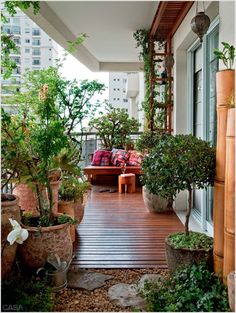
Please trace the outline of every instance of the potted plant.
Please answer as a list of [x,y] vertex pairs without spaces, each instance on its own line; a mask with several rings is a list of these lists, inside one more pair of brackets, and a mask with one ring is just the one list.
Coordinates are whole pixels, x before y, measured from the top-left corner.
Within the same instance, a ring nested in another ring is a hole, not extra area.
[[[20,114],[16,117],[5,114],[2,123],[3,136],[4,140],[2,147],[3,156],[7,160],[6,164],[7,168],[14,169],[13,179],[30,183],[37,196],[37,204],[38,216],[32,216],[32,218],[24,219],[23,224],[27,221],[28,225],[24,225],[24,228],[28,229],[29,236],[24,245],[20,246],[19,250],[21,261],[29,267],[36,268],[43,266],[47,258],[47,254],[51,252],[56,253],[64,260],[69,261],[72,255],[72,245],[68,227],[68,223],[53,214],[53,195],[50,181],[52,160],[64,146],[68,145],[68,138],[64,134],[64,130],[59,120],[55,120],[55,108],[53,96],[53,91],[44,85],[41,91],[41,97],[35,105],[38,104],[37,108],[38,112],[37,116],[25,111],[23,115]],[[9,158],[8,151],[14,151]]]
[[172,205],[173,203],[172,198],[167,199],[161,196],[156,191],[155,185],[156,181],[152,175],[156,176],[153,170],[153,160],[148,157],[150,152],[154,149],[164,135],[159,132],[155,131],[145,131],[140,137],[137,141],[136,145],[139,150],[143,152],[146,156],[142,163],[142,170],[144,174],[141,176],[141,180],[144,185],[142,188],[142,193],[145,206],[150,212],[161,213],[167,212],[173,210]]
[[129,116],[124,109],[114,108],[108,104],[106,109],[107,113],[100,112],[100,116],[96,118],[91,119],[89,124],[91,128],[96,129],[101,140],[102,144],[105,149],[112,150],[112,148],[125,149],[126,144],[130,142],[130,136],[132,132],[138,131],[139,124],[137,120],[133,118],[129,118]]
[[192,206],[192,193],[195,188],[199,189],[204,188],[213,183],[215,172],[215,149],[210,146],[210,144],[192,135],[182,135],[170,136],[164,137],[151,151],[149,155],[144,161],[144,166],[149,165],[150,170],[144,175],[144,179],[151,191],[165,198],[174,200],[178,192],[188,190],[188,204],[186,213],[185,232],[181,233],[170,234],[165,240],[167,261],[169,269],[173,270],[181,264],[190,264],[199,261],[207,255],[207,258],[212,259],[213,239],[203,234],[192,232],[189,231],[189,222]]
[[226,42],[222,42],[223,48],[222,50],[218,49],[214,49],[214,53],[218,59],[222,61],[226,69],[217,72],[216,75],[216,83],[217,97],[217,101],[218,105],[224,105],[229,103],[234,104],[235,76],[235,70],[232,68],[234,64],[235,52],[235,47]]
[[[58,212],[63,213],[68,215],[74,219],[75,218],[77,226],[81,222],[84,214],[84,209],[86,202],[87,197],[86,197],[88,189],[89,189],[90,185],[87,181],[83,181],[81,178],[77,178],[73,176],[67,176],[62,179],[59,191],[59,197]],[[70,229],[72,240],[73,243],[75,239],[75,226],[71,224]]]

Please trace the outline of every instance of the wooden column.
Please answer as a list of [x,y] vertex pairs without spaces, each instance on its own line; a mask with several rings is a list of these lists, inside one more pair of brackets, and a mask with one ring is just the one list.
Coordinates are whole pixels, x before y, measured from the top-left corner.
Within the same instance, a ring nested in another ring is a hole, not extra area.
[[223,274],[223,279],[226,284],[227,282],[227,276],[230,272],[235,270],[235,110],[236,109],[232,108],[228,110],[227,128],[226,141],[226,158],[225,181],[225,203],[224,226],[224,251]]
[[[222,276],[223,272],[224,245],[224,201],[225,179],[225,166],[226,144],[226,138],[227,116],[227,103],[222,103],[221,98],[218,93],[218,88],[217,90],[217,134],[216,157],[216,174],[214,186],[214,207],[213,211],[214,231],[214,270],[218,275]],[[216,75],[216,84],[219,85],[220,84],[219,79],[219,71]]]

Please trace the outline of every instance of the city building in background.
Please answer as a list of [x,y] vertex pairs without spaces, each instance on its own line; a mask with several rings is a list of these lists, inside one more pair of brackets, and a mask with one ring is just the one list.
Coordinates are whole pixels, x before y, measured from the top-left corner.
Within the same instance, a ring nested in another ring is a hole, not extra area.
[[144,89],[143,72],[131,72],[127,73],[123,72],[109,72],[109,101],[111,105],[115,108],[123,108],[128,113],[130,117],[135,117],[143,126],[144,120],[144,115],[142,111],[142,102],[144,98]]
[[13,59],[17,66],[13,71],[12,76],[6,80],[1,79],[2,91],[2,104],[7,109],[11,111],[15,111],[14,105],[10,107],[5,104],[6,99],[5,97],[9,96],[20,89],[21,85],[22,76],[27,69],[34,70],[40,70],[55,65],[56,60],[58,55],[57,50],[58,45],[40,28],[27,16],[21,11],[19,9],[17,13],[13,18],[6,13],[4,13],[7,18],[7,23],[2,24],[2,31],[13,36],[13,39],[16,44],[18,51],[17,53],[11,54],[11,58]]

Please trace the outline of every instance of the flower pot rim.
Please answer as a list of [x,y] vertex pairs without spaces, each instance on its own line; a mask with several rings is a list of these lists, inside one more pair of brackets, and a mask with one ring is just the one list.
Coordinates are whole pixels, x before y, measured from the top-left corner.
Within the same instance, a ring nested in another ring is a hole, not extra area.
[[69,224],[67,223],[45,227],[40,226],[34,227],[36,226],[28,226],[22,223],[21,222],[22,227],[26,229],[30,232],[40,232],[38,231],[44,232],[48,232],[61,229],[68,227],[69,227]]
[[235,69],[221,69],[223,70],[218,70],[217,73],[219,73],[229,71],[235,71]]
[[76,202],[73,200],[60,200],[59,199],[58,204],[62,204],[63,202],[63,204],[67,203],[70,204]]
[[1,199],[1,205],[2,209],[4,207],[13,206],[19,203],[19,197],[13,194],[2,193],[2,195],[9,195],[14,197],[16,199],[12,200],[7,200],[5,201]]
[[[187,251],[199,251],[199,252],[203,251],[210,252],[208,251],[213,251],[213,247],[209,249],[199,248],[198,249],[196,248],[193,249],[189,248],[177,248],[169,242],[169,236],[175,234],[179,234],[184,233],[186,232],[180,232],[182,231],[178,232],[177,232],[169,234],[166,238],[165,236],[165,243],[171,247],[172,248],[176,250]],[[197,233],[202,234],[202,233],[194,231],[194,233]]]

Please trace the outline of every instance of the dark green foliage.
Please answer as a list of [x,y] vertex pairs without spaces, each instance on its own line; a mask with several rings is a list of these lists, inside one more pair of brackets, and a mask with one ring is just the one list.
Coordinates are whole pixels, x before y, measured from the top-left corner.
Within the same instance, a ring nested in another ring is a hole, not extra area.
[[187,248],[191,250],[192,249],[203,249],[207,251],[208,251],[213,248],[213,238],[201,233],[193,232],[190,231],[188,236],[187,237],[185,233],[178,233],[170,234],[168,237],[169,243],[176,248]]
[[114,147],[115,148],[119,148],[124,149],[126,144],[130,141],[130,134],[133,132],[138,131],[139,124],[137,120],[133,118],[129,118],[129,116],[124,109],[114,108],[107,104],[107,113],[100,112],[100,116],[91,120],[89,124],[91,128],[95,128],[98,132],[98,134],[105,148],[110,150]]
[[183,135],[169,136],[167,135],[161,139],[151,151],[150,155],[144,160],[142,166],[144,174],[143,177],[143,181],[150,192],[157,194],[165,198],[174,199],[179,191],[191,188],[203,188],[208,185],[213,183],[215,174],[215,149],[209,146],[210,144],[192,135]]
[[176,196],[180,191],[187,190],[189,195],[187,212],[186,216],[185,227],[186,234],[189,234],[189,218],[191,213],[192,203],[192,189],[201,189],[213,184],[215,173],[215,149],[211,147],[209,143],[192,135],[179,135],[173,136],[169,135],[165,135],[156,145],[151,151],[149,155],[144,160],[142,164],[143,173],[141,179],[151,193],[161,196],[172,202]]
[[58,224],[63,224],[67,223],[71,225],[75,225],[77,222],[77,220],[72,218],[72,217],[66,214],[65,214],[58,216],[58,219],[57,217]]
[[198,265],[194,265],[181,269],[174,273],[169,279],[165,280],[161,283],[156,284],[146,283],[144,289],[141,294],[146,300],[147,306],[147,310],[153,312],[228,312],[229,310],[227,290],[225,286],[220,282],[219,278],[209,271],[206,264],[200,264]]
[[12,312],[16,311],[25,312],[49,312],[53,310],[54,301],[53,300],[52,290],[48,285],[46,281],[37,281],[35,277],[29,278],[21,276],[12,276],[10,279],[4,280],[3,279],[1,287],[2,293],[1,306],[2,312]]
[[149,150],[151,149],[159,142],[162,137],[161,133],[160,133],[156,131],[145,131],[139,138],[136,142],[136,147],[139,151],[144,152],[145,152],[145,150],[151,151]]
[[66,176],[68,177],[64,177],[60,185],[59,192],[59,196],[61,200],[66,201],[76,201],[80,199],[82,200],[83,198],[83,196],[87,191],[90,186],[90,185],[87,181],[85,182],[81,181],[76,178],[72,176]]
[[223,46],[223,50],[215,49],[213,51],[217,58],[221,60],[224,64],[227,70],[228,69],[232,69],[234,63],[235,55],[235,48],[234,46],[229,44],[225,42],[221,42],[221,43]]

